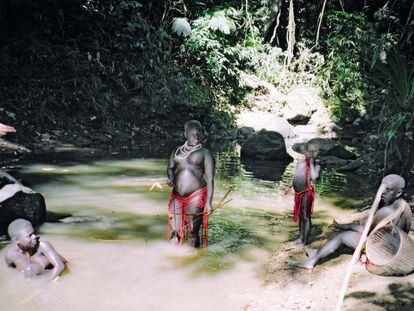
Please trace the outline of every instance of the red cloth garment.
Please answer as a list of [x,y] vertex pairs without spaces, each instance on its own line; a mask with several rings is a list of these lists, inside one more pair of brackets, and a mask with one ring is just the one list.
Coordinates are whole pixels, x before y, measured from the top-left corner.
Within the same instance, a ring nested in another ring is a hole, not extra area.
[[[179,237],[180,241],[180,245],[182,245],[187,235],[188,229],[192,230],[192,224],[187,216],[194,216],[201,215],[203,216],[200,240],[203,247],[207,247],[208,241],[208,216],[207,211],[204,210],[207,200],[207,188],[205,187],[194,192],[188,196],[184,197],[178,194],[173,190],[170,196],[170,200],[168,206],[169,221],[168,222],[168,239],[171,239],[172,222],[174,221],[174,215],[178,215],[181,216],[181,225],[177,233]],[[192,214],[188,214],[187,210],[189,203],[194,203],[192,202],[197,201],[197,205],[199,212]],[[174,214],[173,205],[174,200],[178,205],[176,211]]]
[[[309,160],[306,160],[306,171],[305,175],[306,183],[306,188],[305,190],[298,193],[295,193],[294,200],[294,204],[293,221],[296,222],[298,221],[301,209],[301,208],[305,208],[307,217],[309,217],[313,214],[313,210],[315,195],[314,188],[310,185],[309,174],[310,165]],[[306,206],[302,206],[302,202],[305,197],[307,197],[307,202]]]

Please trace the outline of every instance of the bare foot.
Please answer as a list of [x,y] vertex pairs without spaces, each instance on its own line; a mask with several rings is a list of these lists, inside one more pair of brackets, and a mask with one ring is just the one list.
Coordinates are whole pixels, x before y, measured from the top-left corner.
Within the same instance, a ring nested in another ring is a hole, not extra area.
[[174,236],[175,237],[172,237],[170,241],[170,245],[177,246],[179,245],[179,242],[178,237]]
[[309,260],[311,259],[307,259],[307,260],[297,263],[296,266],[299,268],[310,270],[312,270],[314,268],[314,264]]
[[306,245],[302,242],[298,243],[294,246],[298,249],[302,249],[305,248]]
[[317,254],[318,249],[307,247],[306,249],[305,247],[305,251],[308,257],[312,257],[315,256],[316,252]]
[[300,239],[296,239],[298,240],[291,241],[284,243],[284,249],[285,251],[297,248],[297,245],[301,243],[302,243]]

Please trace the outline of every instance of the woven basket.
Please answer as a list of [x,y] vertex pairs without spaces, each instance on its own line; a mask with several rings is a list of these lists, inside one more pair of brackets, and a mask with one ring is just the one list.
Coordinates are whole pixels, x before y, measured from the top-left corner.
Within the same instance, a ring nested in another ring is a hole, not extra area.
[[385,275],[404,275],[410,273],[414,270],[414,241],[402,230],[397,227],[390,225],[388,225],[381,228],[369,236],[366,243],[366,253],[368,261],[367,266],[367,270],[374,274]]

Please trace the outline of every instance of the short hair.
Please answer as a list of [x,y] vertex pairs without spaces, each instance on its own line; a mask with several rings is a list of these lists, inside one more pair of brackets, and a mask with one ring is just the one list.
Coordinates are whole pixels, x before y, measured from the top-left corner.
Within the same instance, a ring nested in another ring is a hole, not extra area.
[[307,142],[306,142],[304,146],[304,150],[306,151],[310,148],[308,147],[315,146],[318,151],[319,149],[319,148],[318,144],[317,144],[313,142],[309,141]]
[[401,190],[405,188],[405,182],[404,178],[399,175],[395,174],[389,174],[382,179],[382,183],[386,182],[392,184],[394,184]]
[[17,219],[15,220],[9,224],[8,229],[8,233],[11,239],[16,238],[20,236],[20,231],[25,228],[29,227],[33,227],[31,223],[28,221],[24,219]]
[[184,130],[186,133],[188,129],[196,129],[200,131],[201,132],[203,132],[203,127],[201,123],[199,121],[195,120],[190,120],[186,122],[184,126]]

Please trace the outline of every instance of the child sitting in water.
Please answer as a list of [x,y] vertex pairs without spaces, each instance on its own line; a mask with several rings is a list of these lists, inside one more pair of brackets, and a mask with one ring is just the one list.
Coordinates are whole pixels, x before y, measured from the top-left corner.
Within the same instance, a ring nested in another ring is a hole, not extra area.
[[296,223],[299,219],[299,235],[298,246],[303,247],[308,244],[312,225],[311,220],[311,216],[313,212],[313,206],[315,195],[313,187],[311,185],[311,179],[314,183],[319,176],[320,168],[318,157],[319,149],[316,144],[307,142],[305,145],[304,150],[305,159],[299,161],[294,175],[292,181],[292,183],[285,192],[285,195],[289,193],[293,185],[294,191],[295,189],[293,219]]
[[9,249],[6,254],[6,262],[9,267],[14,267],[24,273],[25,277],[29,279],[37,275],[50,271],[50,276],[49,280],[51,281],[59,277],[66,268],[65,259],[60,255],[56,251],[50,243],[46,241],[40,241],[40,239],[34,232],[33,226],[29,221],[22,219],[15,219],[8,227],[8,233],[12,241]]

